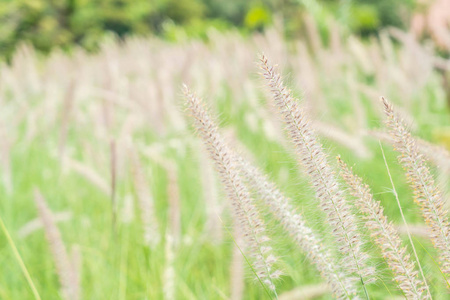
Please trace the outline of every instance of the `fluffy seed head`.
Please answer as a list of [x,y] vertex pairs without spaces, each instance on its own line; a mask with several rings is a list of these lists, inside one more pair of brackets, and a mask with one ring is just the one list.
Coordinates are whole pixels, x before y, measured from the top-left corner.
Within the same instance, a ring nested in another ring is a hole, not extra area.
[[381,100],[387,118],[385,122],[393,139],[395,140],[394,146],[396,151],[400,153],[398,157],[399,161],[405,170],[407,179],[414,192],[415,201],[421,208],[424,220],[430,230],[430,236],[434,246],[439,251],[441,264],[440,267],[443,273],[450,275],[450,226],[448,216],[448,212],[445,208],[444,203],[444,194],[437,186],[423,156],[419,151],[415,140],[400,117],[395,112],[390,102],[381,96]]
[[372,276],[374,272],[373,268],[367,265],[368,256],[362,249],[362,242],[359,234],[357,231],[356,220],[351,210],[349,205],[345,199],[330,165],[328,164],[327,157],[313,129],[310,121],[304,109],[300,107],[298,101],[292,97],[290,91],[284,86],[280,74],[271,66],[270,66],[266,57],[261,56],[261,68],[264,73],[263,75],[267,81],[273,96],[275,104],[282,116],[286,125],[286,128],[293,143],[298,156],[298,160],[309,176],[312,185],[320,202],[322,210],[327,214],[327,219],[332,228],[337,241],[340,246],[339,250],[347,257],[346,261],[348,265],[344,266],[351,272],[356,273],[361,279],[362,283],[372,280]]
[[414,264],[407,253],[405,245],[403,246],[399,235],[392,222],[388,221],[387,217],[383,214],[383,209],[379,201],[375,201],[368,185],[363,183],[362,179],[354,174],[344,161],[339,156],[337,159],[341,170],[340,174],[350,188],[350,192],[355,198],[355,204],[364,215],[367,227],[371,232],[375,240],[394,275],[396,281],[408,299],[426,299],[425,287],[422,281],[418,279]]
[[285,229],[317,268],[337,299],[346,299],[350,298],[356,293],[356,289],[354,285],[355,279],[348,276],[342,271],[342,267],[337,259],[333,257],[328,249],[307,225],[300,214],[296,212],[290,201],[260,170],[241,157],[237,157],[240,164],[241,172],[249,185],[270,208],[271,213],[282,223]]
[[273,266],[277,259],[272,254],[272,250],[267,243],[269,240],[265,234],[265,226],[254,204],[246,187],[243,182],[239,173],[235,158],[227,145],[219,133],[217,127],[204,106],[201,100],[192,93],[184,85],[184,93],[187,100],[187,107],[195,121],[195,127],[203,141],[206,145],[211,158],[214,162],[222,183],[231,202],[235,219],[241,227],[244,237],[249,249],[249,253],[253,258],[253,262],[252,267],[256,274],[259,280],[276,294],[275,286],[273,280],[277,273],[273,270]]

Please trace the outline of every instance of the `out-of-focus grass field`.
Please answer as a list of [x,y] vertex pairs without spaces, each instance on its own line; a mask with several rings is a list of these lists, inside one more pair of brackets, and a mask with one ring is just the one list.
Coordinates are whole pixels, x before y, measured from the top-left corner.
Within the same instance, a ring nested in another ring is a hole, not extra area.
[[[401,220],[377,138],[369,130],[384,130],[378,96],[384,95],[398,106],[417,137],[450,149],[450,113],[439,73],[432,64],[433,52],[428,52],[419,44],[409,44],[386,33],[378,40],[362,42],[354,37],[345,38],[338,32],[334,32],[336,40],[331,46],[318,45],[313,30],[308,41],[288,44],[274,31],[247,40],[235,34],[212,36],[209,45],[197,41],[176,45],[153,39],[130,39],[124,43],[107,40],[98,54],[87,54],[79,49],[70,56],[56,52],[42,60],[28,47],[20,48],[10,66],[3,65],[0,70],[0,148],[1,158],[0,215],[19,252],[41,299],[60,299],[60,285],[51,248],[42,226],[26,232],[26,226],[39,217],[34,200],[34,190],[39,190],[53,213],[68,253],[80,258],[72,260],[80,280],[80,299],[176,299],[230,299],[233,239],[228,203],[205,152],[184,114],[181,83],[186,82],[202,96],[218,117],[222,133],[263,169],[293,201],[313,228],[322,233],[325,242],[330,240],[324,220],[307,180],[296,163],[293,151],[283,132],[281,122],[273,110],[257,66],[258,53],[263,52],[285,73],[295,94],[303,96],[313,119],[321,123],[317,130],[332,161],[338,153],[366,180],[392,220],[400,226]],[[318,284],[322,281],[317,271],[266,211],[269,231],[284,275],[277,286],[280,295],[293,289]],[[34,299],[33,294],[3,231],[0,237],[0,299]],[[424,225],[391,144],[382,141],[383,147],[407,221],[412,225]],[[414,234],[415,246],[436,300],[449,297],[433,259],[436,255],[429,240]],[[380,279],[368,289],[372,299],[384,299],[401,295],[392,282],[390,272],[375,245],[367,245]],[[243,299],[263,299],[267,296],[242,262],[236,268],[244,268],[245,289]],[[144,239],[146,226],[154,227],[161,241],[152,246]],[[136,168],[140,170],[151,196],[144,199],[138,195],[144,188],[135,178]],[[443,189],[448,189],[448,173],[431,165]],[[142,219],[145,203],[153,203],[154,224]],[[325,293],[319,299],[329,299],[331,294]],[[338,140],[343,132],[346,138]]]

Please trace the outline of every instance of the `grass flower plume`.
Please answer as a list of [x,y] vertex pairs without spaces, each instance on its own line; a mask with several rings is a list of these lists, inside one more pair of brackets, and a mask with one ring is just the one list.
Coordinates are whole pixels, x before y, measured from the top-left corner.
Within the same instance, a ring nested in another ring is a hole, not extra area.
[[209,115],[202,101],[196,96],[185,86],[184,92],[187,102],[187,107],[195,121],[195,127],[206,145],[211,158],[214,162],[227,195],[231,202],[235,219],[239,224],[244,232],[244,238],[249,250],[249,254],[253,257],[252,268],[260,281],[266,285],[276,296],[276,290],[273,281],[281,275],[278,270],[274,270],[273,265],[277,259],[272,253],[272,249],[268,244],[269,239],[265,233],[265,226],[259,215],[259,214],[241,177],[237,166],[229,148],[219,133],[217,127]]
[[445,208],[443,192],[439,189],[434,180],[423,156],[419,150],[414,139],[401,118],[395,112],[390,102],[382,97],[381,99],[387,119],[386,124],[392,137],[395,141],[394,147],[400,154],[398,158],[400,162],[406,171],[407,179],[414,191],[415,200],[421,208],[424,219],[430,230],[430,236],[434,246],[439,251],[440,257],[440,265],[441,271],[447,275],[447,281],[450,274],[450,227],[447,210]]
[[294,208],[290,202],[290,199],[284,196],[274,183],[269,181],[265,175],[258,169],[242,158],[239,158],[242,173],[252,188],[270,209],[270,210],[283,225],[285,229],[317,268],[337,299],[348,299],[353,297],[356,293],[356,289],[353,283],[353,278],[349,278],[342,270],[340,264],[336,258],[332,256],[329,250],[306,223],[302,216]]
[[356,219],[340,188],[333,171],[327,161],[327,157],[320,143],[304,110],[299,105],[298,101],[292,97],[290,92],[283,84],[281,77],[269,63],[266,57],[262,56],[261,61],[261,67],[277,107],[283,118],[288,132],[297,153],[299,162],[304,168],[320,202],[321,208],[327,215],[327,219],[332,228],[341,252],[345,256],[344,261],[346,262],[345,269],[357,274],[366,292],[365,285],[372,280],[373,268],[367,265],[368,255],[362,250],[363,242],[357,230]]
[[422,281],[418,279],[418,272],[416,271],[405,246],[403,246],[399,235],[392,222],[388,221],[387,217],[383,214],[383,208],[379,201],[374,200],[373,196],[367,184],[364,184],[361,178],[353,174],[352,170],[347,165],[339,156],[338,161],[341,170],[340,174],[350,188],[350,192],[355,198],[355,204],[364,215],[365,223],[367,227],[371,232],[385,259],[395,276],[396,281],[403,292],[408,299],[424,299],[428,297],[424,294],[425,287]]

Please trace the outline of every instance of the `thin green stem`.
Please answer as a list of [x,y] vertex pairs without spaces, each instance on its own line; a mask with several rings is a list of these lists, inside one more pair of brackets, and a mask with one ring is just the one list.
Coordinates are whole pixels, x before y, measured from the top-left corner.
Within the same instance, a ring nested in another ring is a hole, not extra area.
[[429,294],[430,299],[432,299],[428,284],[424,275],[423,270],[421,266],[420,261],[417,254],[409,229],[408,224],[403,213],[403,212],[399,199],[390,171],[385,155],[384,150],[381,144],[380,140],[379,143],[384,161],[390,180],[393,191],[393,193],[396,199],[403,222],[405,226],[410,243],[412,248],[422,277],[427,291],[428,296]]
[[36,300],[41,300],[41,298],[38,292],[28,271],[13,240],[8,231],[1,217],[0,220],[0,226],[6,237],[10,245],[14,255],[31,289]]
[[[224,227],[229,235],[233,241],[233,242],[238,249],[240,251],[246,262],[249,266],[259,282],[269,297],[272,299],[272,295],[267,288],[260,278],[257,274],[249,260],[247,258],[243,251],[239,246],[237,242],[234,238],[232,234],[225,225]],[[223,223],[222,219],[218,216],[221,222]],[[277,300],[278,300],[278,298],[276,294],[275,295]]]

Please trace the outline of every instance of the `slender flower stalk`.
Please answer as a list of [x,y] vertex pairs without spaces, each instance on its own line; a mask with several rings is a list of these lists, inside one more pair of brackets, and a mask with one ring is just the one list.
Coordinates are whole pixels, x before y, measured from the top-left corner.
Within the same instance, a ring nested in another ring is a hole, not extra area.
[[235,244],[233,247],[231,264],[230,265],[230,300],[242,300],[243,298],[245,287],[244,258],[241,251],[246,251],[241,247],[245,246],[243,243],[243,235],[240,228],[237,223],[238,222],[233,222],[233,232]]
[[302,217],[294,208],[291,204],[289,198],[285,197],[281,191],[257,168],[252,165],[241,157],[237,157],[240,164],[241,172],[250,186],[258,195],[270,208],[270,210],[281,223],[298,245],[307,255],[311,262],[315,264],[321,275],[325,279],[335,298],[340,299],[350,299],[354,297],[356,293],[356,289],[354,285],[355,279],[349,278],[342,272],[342,268],[337,260],[333,257],[328,249],[306,224]]
[[363,242],[357,230],[356,219],[339,186],[332,168],[327,161],[327,157],[315,133],[304,109],[299,106],[298,101],[291,96],[290,92],[284,85],[280,76],[268,62],[267,58],[262,55],[261,62],[261,67],[273,95],[276,105],[284,119],[289,135],[295,146],[299,161],[305,169],[315,190],[317,198],[320,200],[322,210],[327,214],[327,220],[333,229],[333,233],[340,247],[339,249],[344,256],[344,261],[348,262],[346,269],[357,274],[360,280],[367,298],[368,298],[366,286],[373,278],[374,269],[367,264],[368,256],[363,250]]
[[339,156],[337,159],[341,170],[340,174],[350,188],[350,194],[356,198],[355,205],[364,215],[365,223],[372,234],[390,268],[394,274],[396,282],[408,299],[426,299],[428,298],[423,281],[418,279],[418,272],[416,271],[405,246],[403,246],[399,235],[392,222],[388,220],[383,211],[380,201],[375,201],[368,185],[363,183],[362,179],[354,174],[344,161]]
[[[419,138],[414,137],[415,142],[418,149],[420,153],[424,155],[429,162],[434,164],[442,172],[444,176],[449,175],[450,177],[450,152],[443,146],[439,146],[431,143]],[[388,132],[386,132],[379,130],[370,130],[366,132],[375,138],[388,143],[392,144],[396,143],[394,139]]]
[[141,218],[143,227],[144,235],[144,240],[145,244],[151,247],[155,247],[160,243],[161,237],[159,231],[159,224],[155,215],[154,202],[152,195],[145,177],[144,171],[142,168],[142,162],[140,161],[138,153],[132,153],[131,156],[132,168],[132,172],[133,182],[137,196],[140,213]]
[[163,294],[164,300],[172,300],[176,299],[176,273],[174,263],[175,265],[175,242],[173,237],[169,229],[166,234],[165,245],[165,258],[166,260],[163,275]]
[[0,228],[7,240],[7,241],[11,248],[14,256],[18,263],[22,272],[25,277],[28,284],[33,294],[34,298],[34,299],[38,300],[42,300],[41,299],[40,295],[28,270],[15,244],[10,234],[1,217],[0,218]]
[[248,246],[249,252],[253,258],[253,262],[251,266],[257,277],[273,294],[277,298],[275,286],[273,282],[281,275],[279,271],[272,268],[277,259],[272,253],[272,249],[267,243],[269,239],[265,234],[265,226],[261,218],[239,173],[238,167],[233,159],[232,152],[219,133],[216,125],[209,115],[201,100],[197,97],[184,85],[184,93],[187,100],[187,107],[195,121],[195,127],[206,145],[211,158],[214,162],[225,190],[231,202],[235,219],[238,221],[244,233],[244,239]]
[[168,214],[170,225],[172,238],[174,239],[174,244],[178,245],[181,240],[181,206],[179,194],[178,179],[177,170],[177,166],[174,162],[166,163],[165,167],[167,171],[168,180],[167,191],[168,202],[169,206],[168,210]]
[[416,142],[400,117],[394,112],[393,107],[385,98],[381,97],[385,113],[387,116],[386,124],[391,135],[395,140],[394,149],[400,153],[399,160],[406,172],[407,180],[414,191],[415,201],[421,208],[424,219],[430,230],[430,235],[433,245],[439,251],[441,265],[440,266],[441,271],[447,275],[447,281],[450,274],[450,226],[447,211],[444,207],[444,197],[443,192],[439,189],[434,180],[423,156],[419,151]]
[[76,273],[76,269],[68,254],[60,233],[53,219],[52,213],[45,202],[44,198],[38,190],[35,190],[35,194],[34,198],[38,211],[40,217],[42,221],[44,230],[53,256],[63,295],[63,299],[70,300],[75,300],[80,298],[80,290],[78,278],[78,274]]
[[392,191],[396,200],[398,208],[404,224],[406,227],[406,232],[417,263],[419,269],[427,290],[428,296],[431,298],[430,290],[426,280],[426,278],[424,274],[423,269],[421,266],[419,258],[413,242],[409,228],[402,209],[398,194],[396,190],[388,164],[384,153],[383,147],[381,146],[381,142],[378,143],[380,143],[380,147],[385,165],[391,184],[392,188]]
[[223,239],[223,229],[219,219],[217,216],[222,214],[223,206],[218,196],[217,189],[217,180],[214,168],[210,161],[203,158],[206,153],[203,146],[201,149],[198,149],[198,153],[202,183],[202,188],[204,196],[206,207],[206,217],[205,228],[208,234],[212,240],[219,244]]

